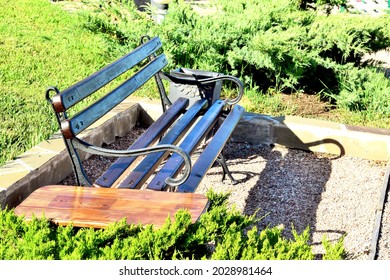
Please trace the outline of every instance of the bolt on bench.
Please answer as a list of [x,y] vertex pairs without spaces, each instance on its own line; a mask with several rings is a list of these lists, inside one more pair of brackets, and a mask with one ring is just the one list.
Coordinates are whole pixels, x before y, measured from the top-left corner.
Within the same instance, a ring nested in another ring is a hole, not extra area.
[[[226,174],[234,181],[227,167],[222,151],[231,134],[244,113],[244,109],[237,104],[243,95],[243,85],[240,80],[232,76],[205,77],[192,73],[188,75],[176,75],[162,72],[167,63],[167,59],[161,51],[162,43],[158,37],[151,38],[143,36],[139,47],[107,66],[65,90],[60,91],[55,87],[49,87],[45,96],[52,106],[62,133],[66,148],[69,154],[78,186],[45,186],[35,191],[14,210],[18,214],[22,214],[29,218],[33,215],[38,216],[44,212],[45,216],[60,224],[72,223],[76,226],[86,226],[101,227],[125,217],[129,223],[140,222],[162,225],[170,213],[172,217],[179,208],[187,208],[195,221],[207,209],[209,201],[204,195],[194,193],[207,172],[217,160],[223,167],[223,180]],[[159,90],[163,108],[163,114],[126,150],[114,150],[93,146],[77,136],[151,79],[155,79]],[[179,96],[174,97],[174,102],[167,96],[162,79],[167,79],[176,85],[198,86],[203,88],[221,81],[231,81],[239,90],[236,98],[227,100],[200,98],[193,100]],[[84,172],[79,152],[119,158],[95,182],[91,182]],[[75,105],[103,88],[109,88],[108,93],[87,107],[75,112]],[[110,83],[132,69],[138,70],[115,88],[110,89]],[[201,152],[193,164],[191,155],[200,148]],[[156,192],[146,192],[151,189]]]

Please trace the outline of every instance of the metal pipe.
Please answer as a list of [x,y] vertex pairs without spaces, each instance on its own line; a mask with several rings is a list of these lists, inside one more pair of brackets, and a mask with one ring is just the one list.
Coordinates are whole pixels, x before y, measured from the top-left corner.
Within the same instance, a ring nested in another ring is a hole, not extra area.
[[373,233],[373,238],[372,238],[370,251],[369,258],[371,260],[375,260],[377,255],[377,250],[379,239],[382,221],[382,219],[384,208],[387,198],[387,193],[389,192],[390,188],[390,161],[389,159],[387,166],[385,177],[381,194],[375,216],[375,223]]

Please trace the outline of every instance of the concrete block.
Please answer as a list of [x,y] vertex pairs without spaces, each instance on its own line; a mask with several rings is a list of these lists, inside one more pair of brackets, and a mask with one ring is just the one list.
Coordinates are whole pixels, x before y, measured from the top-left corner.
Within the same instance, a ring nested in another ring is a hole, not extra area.
[[274,127],[278,122],[274,119],[269,116],[251,113],[245,113],[236,128],[232,134],[231,141],[236,142],[245,142],[251,144],[267,144],[269,145],[274,143]]
[[390,130],[373,128],[350,126],[333,122],[290,116],[275,117],[246,113],[238,125],[231,138],[232,141],[239,142],[246,142],[252,144],[276,144],[291,148],[295,148],[309,151],[326,153],[338,155],[347,155],[374,160],[382,161],[386,161],[390,159]]

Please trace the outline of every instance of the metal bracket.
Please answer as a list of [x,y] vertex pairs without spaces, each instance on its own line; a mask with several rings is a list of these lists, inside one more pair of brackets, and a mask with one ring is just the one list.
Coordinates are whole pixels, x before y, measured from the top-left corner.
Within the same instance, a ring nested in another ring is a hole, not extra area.
[[105,156],[120,157],[131,157],[136,156],[147,155],[153,153],[163,152],[167,151],[179,154],[183,159],[186,167],[182,176],[178,178],[173,178],[169,177],[165,179],[166,184],[173,187],[178,186],[182,184],[186,181],[190,174],[192,167],[192,165],[190,157],[184,150],[177,146],[167,144],[163,145],[156,145],[156,146],[139,149],[129,150],[113,150],[94,146],[76,137],[72,140],[75,147],[88,153]]

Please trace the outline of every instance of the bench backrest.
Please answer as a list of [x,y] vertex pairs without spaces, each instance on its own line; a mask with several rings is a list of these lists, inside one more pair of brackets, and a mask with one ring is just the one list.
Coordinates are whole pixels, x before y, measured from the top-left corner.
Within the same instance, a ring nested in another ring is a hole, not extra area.
[[[148,41],[126,55],[74,85],[60,92],[54,88],[50,88],[47,93],[47,97],[51,103],[59,119],[61,129],[66,139],[74,137],[100,118],[129,96],[141,86],[158,73],[167,63],[165,55],[155,56],[156,51],[161,48],[162,44],[158,37]],[[150,62],[143,67],[117,87],[109,92],[104,96],[90,106],[82,110],[69,119],[67,116],[66,111],[78,103],[108,84],[116,78],[144,61],[146,59],[150,59]],[[50,99],[48,95],[52,89],[57,93]]]
[[[167,64],[167,60],[164,54],[156,55],[156,53],[162,46],[161,40],[157,37],[151,39],[145,36],[141,40],[141,45],[126,55],[103,68],[70,87],[62,91],[58,90],[56,87],[50,87],[46,93],[46,99],[51,103],[64,138],[66,147],[71,156],[72,163],[75,173],[77,182],[86,185],[90,185],[89,179],[84,175],[79,178],[83,171],[79,154],[72,144],[72,139],[102,117],[138,89],[150,79],[154,77],[161,92],[161,80],[158,74]],[[72,116],[69,116],[68,110],[77,104],[100,90],[105,88],[109,88],[108,92],[102,97],[87,107],[77,112],[72,111]],[[112,90],[108,84],[123,74],[136,67],[137,65],[137,72],[124,80],[121,84]]]

